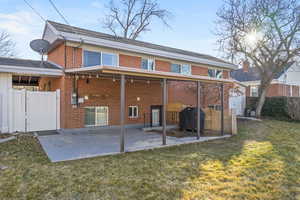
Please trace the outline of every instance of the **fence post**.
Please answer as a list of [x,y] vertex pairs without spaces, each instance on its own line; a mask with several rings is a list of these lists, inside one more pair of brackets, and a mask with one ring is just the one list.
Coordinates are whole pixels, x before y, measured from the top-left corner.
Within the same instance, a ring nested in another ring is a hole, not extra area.
[[57,89],[56,92],[56,128],[59,129],[60,129],[60,89]]

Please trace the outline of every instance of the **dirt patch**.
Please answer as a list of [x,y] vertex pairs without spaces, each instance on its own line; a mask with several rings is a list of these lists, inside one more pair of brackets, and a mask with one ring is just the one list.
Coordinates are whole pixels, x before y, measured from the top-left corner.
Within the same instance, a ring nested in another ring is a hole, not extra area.
[[10,137],[14,135],[11,134],[5,134],[7,133],[3,134],[0,133],[0,139],[5,139]]

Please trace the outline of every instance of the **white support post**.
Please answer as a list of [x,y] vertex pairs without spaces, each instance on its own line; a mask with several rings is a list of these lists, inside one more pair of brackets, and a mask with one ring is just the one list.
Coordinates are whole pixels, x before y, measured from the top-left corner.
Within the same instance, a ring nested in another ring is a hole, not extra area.
[[57,89],[56,92],[56,121],[57,119],[56,124],[56,129],[60,129],[60,114],[61,116],[60,107],[60,89]]

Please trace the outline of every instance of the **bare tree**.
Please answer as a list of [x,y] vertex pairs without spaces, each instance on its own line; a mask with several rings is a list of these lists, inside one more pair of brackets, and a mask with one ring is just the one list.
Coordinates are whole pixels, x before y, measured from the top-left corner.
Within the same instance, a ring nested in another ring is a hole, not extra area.
[[15,54],[14,52],[15,44],[11,39],[8,33],[7,33],[3,31],[3,32],[0,33],[0,56],[4,56],[9,57],[13,56]]
[[165,9],[161,9],[156,1],[157,0],[118,0],[118,4],[113,0],[111,0],[108,6],[109,12],[106,17],[104,21],[104,27],[110,31],[116,36],[121,36],[125,38],[134,39],[138,38],[142,32],[150,31],[150,25],[153,21],[154,17],[162,21],[164,25],[169,26],[167,21],[171,13]]
[[261,112],[265,99],[267,91],[276,74],[284,70],[288,63],[295,60],[300,51],[299,35],[300,31],[300,9],[298,0],[225,0],[224,6],[218,11],[217,32],[218,40],[220,47],[226,54],[230,58],[236,61],[240,59],[247,59],[252,65],[258,68],[261,78],[259,93],[259,99],[256,110],[257,117],[261,117]]

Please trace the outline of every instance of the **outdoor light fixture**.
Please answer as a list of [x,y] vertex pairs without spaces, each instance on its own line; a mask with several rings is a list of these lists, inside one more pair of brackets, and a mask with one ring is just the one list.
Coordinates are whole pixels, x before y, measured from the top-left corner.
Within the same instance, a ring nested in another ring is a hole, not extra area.
[[137,97],[137,101],[140,101],[140,97]]
[[114,76],[113,78],[113,82],[117,81],[116,80]]
[[150,84],[150,80],[147,80],[147,84]]
[[97,74],[96,76],[97,80],[99,78],[99,74]]
[[132,78],[131,81],[132,84],[134,82]]

